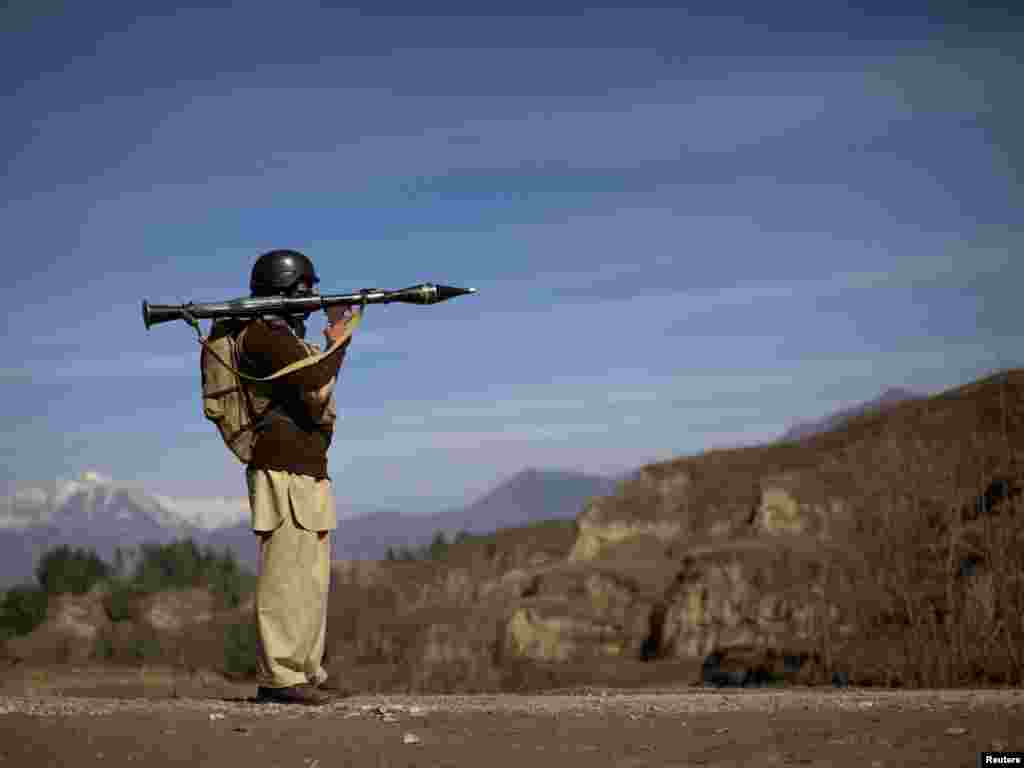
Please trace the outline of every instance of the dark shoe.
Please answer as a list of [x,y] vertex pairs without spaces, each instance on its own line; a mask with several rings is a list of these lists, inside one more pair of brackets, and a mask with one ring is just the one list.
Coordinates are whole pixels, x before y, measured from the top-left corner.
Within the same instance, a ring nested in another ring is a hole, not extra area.
[[315,685],[316,689],[326,694],[331,696],[332,699],[345,698],[349,697],[353,695],[353,691],[341,683],[339,679],[330,674],[326,679]]
[[318,706],[331,702],[331,697],[308,684],[301,684],[282,688],[258,687],[257,700],[261,703],[273,703],[298,704]]

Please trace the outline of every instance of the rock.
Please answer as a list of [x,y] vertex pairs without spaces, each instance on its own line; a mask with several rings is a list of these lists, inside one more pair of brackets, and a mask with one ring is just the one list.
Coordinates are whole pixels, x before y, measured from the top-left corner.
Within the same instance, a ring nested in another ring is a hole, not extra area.
[[79,640],[93,641],[100,628],[109,624],[102,606],[102,595],[95,592],[83,595],[64,594],[55,596],[50,621],[54,630],[66,633]]
[[769,535],[800,534],[807,533],[821,539],[830,539],[835,529],[845,523],[848,514],[847,506],[828,485],[822,472],[791,472],[761,479],[761,496],[753,522],[754,532]]
[[545,619],[529,608],[519,608],[509,620],[507,627],[508,645],[514,655],[538,661],[568,661],[576,652],[576,645],[567,635],[564,622],[557,619]]
[[579,522],[580,531],[575,544],[568,558],[569,562],[594,560],[610,546],[644,535],[652,535],[663,541],[668,542],[675,538],[681,531],[681,524],[669,521],[648,523],[632,523],[621,521],[613,521],[606,523],[595,523],[582,519]]
[[711,525],[709,532],[712,537],[721,537],[730,535],[735,531],[736,526],[732,520],[717,520]]
[[110,626],[102,606],[102,594],[95,590],[82,595],[64,594],[53,596],[50,600],[47,620],[27,635],[10,637],[3,646],[4,655],[15,662],[32,661],[43,663],[80,663],[89,661],[98,634]]
[[196,588],[183,590],[169,590],[155,593],[143,600],[142,618],[154,628],[172,634],[181,634],[189,624],[209,622],[213,617],[215,599],[208,590]]
[[[659,646],[663,655],[679,658],[701,659],[716,651],[726,651],[730,648],[772,650],[779,659],[810,650],[814,638],[816,617],[821,608],[820,591],[817,587],[816,555],[784,541],[747,537],[691,550],[685,555],[675,583],[666,595],[665,614],[660,633]],[[830,606],[830,620],[841,626],[843,618],[835,606]]]
[[522,597],[529,589],[534,579],[533,575],[526,570],[516,568],[505,573],[498,579],[487,582],[481,590],[481,597],[500,595],[509,598],[516,599]]
[[663,541],[669,541],[683,532],[692,478],[687,471],[666,471],[646,466],[634,481],[625,483],[616,497],[597,497],[589,500],[577,518],[577,539],[567,559],[571,562],[593,560],[607,547],[644,534],[652,535]]
[[594,570],[569,565],[547,570],[537,575],[531,597],[514,606],[506,624],[505,647],[513,657],[545,662],[564,662],[596,658],[638,658],[649,634],[654,596],[641,587],[628,575],[611,567]]
[[762,500],[755,519],[755,525],[757,529],[766,533],[803,533],[810,522],[801,514],[800,505],[786,489],[774,487],[767,487],[762,492]]

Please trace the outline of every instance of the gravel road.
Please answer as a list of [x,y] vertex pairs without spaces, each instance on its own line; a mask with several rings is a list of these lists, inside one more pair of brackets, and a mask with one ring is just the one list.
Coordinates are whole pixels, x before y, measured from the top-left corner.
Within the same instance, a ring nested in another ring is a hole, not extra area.
[[0,763],[20,766],[145,765],[149,768],[177,765],[318,768],[341,766],[468,766],[593,767],[778,765],[883,768],[887,766],[976,766],[979,751],[1024,749],[1024,690],[897,691],[816,689],[719,691],[692,688],[684,692],[596,691],[534,695],[408,696],[357,696],[317,708],[255,703],[249,694],[225,698],[114,698],[55,695],[0,697]]

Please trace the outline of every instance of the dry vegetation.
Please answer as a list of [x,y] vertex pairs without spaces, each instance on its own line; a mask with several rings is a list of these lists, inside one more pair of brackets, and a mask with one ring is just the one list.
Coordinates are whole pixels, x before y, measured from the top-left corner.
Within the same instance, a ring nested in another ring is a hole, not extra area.
[[[443,560],[336,563],[328,627],[328,665],[358,690],[464,692],[597,685],[662,685],[697,681],[706,657],[762,669],[762,681],[920,687],[1024,684],[1024,479],[1024,372],[1015,369],[937,396],[854,419],[837,430],[797,442],[711,452],[646,467],[641,478],[623,484],[614,496],[587,505],[575,524],[558,523],[501,531],[448,546]],[[105,659],[90,647],[93,660],[139,664],[141,647],[149,643],[146,660],[249,674],[244,655],[252,651],[251,600],[178,630],[154,629],[143,604],[125,621],[101,623],[96,638],[113,638],[114,651]],[[742,572],[748,616],[733,617],[727,633],[687,618],[689,612],[709,615],[716,577]],[[789,487],[809,525],[789,534],[763,530],[765,490],[782,483]],[[586,525],[633,525],[633,533],[583,560],[571,557]],[[11,657],[68,661],[67,646],[47,645],[41,630],[7,653]]]
[[1019,685],[1024,682],[1021,653],[1024,648],[1024,520],[1019,493],[1024,484],[1020,459],[1021,373],[1015,371],[851,424],[847,434],[830,434],[812,442],[814,450],[833,450],[831,462],[835,475],[848,483],[849,516],[837,531],[844,549],[857,555],[853,567],[837,568],[834,558],[822,558],[823,600],[849,608],[859,630],[844,657],[836,657],[830,624],[824,621],[819,633],[822,651],[829,663],[849,665],[852,677],[890,685],[945,687],[984,683]]

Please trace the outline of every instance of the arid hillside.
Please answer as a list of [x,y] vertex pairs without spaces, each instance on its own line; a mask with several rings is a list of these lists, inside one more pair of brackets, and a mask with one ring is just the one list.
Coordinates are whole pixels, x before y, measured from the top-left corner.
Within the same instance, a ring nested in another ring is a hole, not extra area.
[[715,451],[645,467],[610,496],[591,499],[570,529],[557,526],[512,530],[452,547],[445,563],[338,563],[335,571],[336,599],[332,605],[332,658],[371,684],[433,689],[659,681],[682,678],[720,683],[829,682],[925,686],[1021,682],[1024,671],[1024,528],[1017,510],[1022,478],[1024,371],[1014,370],[940,394],[848,420],[842,427],[807,439],[751,448]]
[[[924,687],[1023,683],[1024,677],[1024,522],[1018,494],[1024,485],[1024,371],[1014,369],[950,391],[853,418],[841,427],[806,439],[744,449],[720,450],[644,467],[609,496],[591,498],[574,521],[540,523],[450,544],[442,561],[337,561],[334,566],[328,633],[329,666],[359,690],[444,692],[548,688],[575,685],[659,685],[700,682],[722,685],[849,684]],[[151,595],[113,623],[100,592],[53,602],[49,621],[30,635],[7,642],[9,659],[87,661],[103,637],[106,663],[139,663],[140,657],[245,676],[252,647],[250,600],[230,610],[199,606],[197,593]]]

